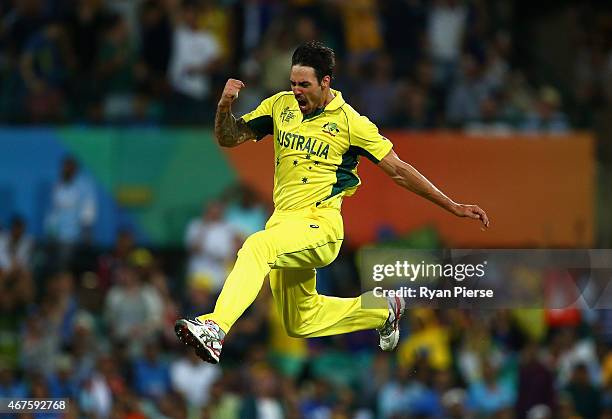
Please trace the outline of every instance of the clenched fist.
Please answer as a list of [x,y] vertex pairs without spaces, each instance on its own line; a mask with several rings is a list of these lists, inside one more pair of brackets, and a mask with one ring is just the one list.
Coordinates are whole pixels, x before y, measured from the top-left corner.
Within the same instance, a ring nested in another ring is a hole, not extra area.
[[230,78],[227,82],[222,93],[221,98],[218,105],[220,107],[229,107],[233,101],[237,98],[240,90],[246,86],[242,81],[235,79]]

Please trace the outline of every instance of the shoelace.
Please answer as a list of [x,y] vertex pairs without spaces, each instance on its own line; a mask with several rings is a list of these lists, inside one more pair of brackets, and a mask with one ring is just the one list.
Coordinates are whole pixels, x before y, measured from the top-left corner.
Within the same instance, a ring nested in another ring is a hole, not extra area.
[[381,336],[387,336],[391,334],[394,330],[393,321],[391,321],[391,314],[381,329],[379,329]]

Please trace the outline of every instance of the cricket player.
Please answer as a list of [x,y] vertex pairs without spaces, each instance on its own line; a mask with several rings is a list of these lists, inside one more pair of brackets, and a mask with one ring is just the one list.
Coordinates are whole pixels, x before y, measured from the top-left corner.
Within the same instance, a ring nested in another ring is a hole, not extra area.
[[331,88],[335,62],[334,51],[318,42],[309,42],[298,47],[292,57],[290,76],[291,91],[283,91],[263,100],[256,109],[237,120],[230,109],[244,85],[240,80],[228,79],[217,107],[214,132],[219,144],[224,147],[235,147],[249,140],[258,141],[269,135],[273,136],[275,154],[274,199],[275,210],[264,229],[250,236],[239,251],[235,265],[225,282],[213,312],[193,319],[181,319],[176,322],[175,330],[180,340],[194,348],[199,357],[210,363],[218,363],[224,340],[236,321],[255,299],[268,275],[274,301],[285,329],[291,337],[315,337],[347,333],[365,329],[377,329],[380,335],[380,347],[387,351],[393,350],[399,341],[399,321],[406,305],[401,297],[388,298],[385,308],[362,308],[362,297],[342,298],[321,295],[316,292],[316,269],[328,265],[337,257],[344,238],[341,204],[344,198],[353,194],[361,182],[355,171],[360,157],[366,157],[377,165],[399,185],[431,201],[455,215],[479,220],[488,228],[489,222],[486,213],[476,205],[459,204],[450,199],[415,169],[396,155],[389,140],[381,135],[375,125],[345,102],[340,92]]

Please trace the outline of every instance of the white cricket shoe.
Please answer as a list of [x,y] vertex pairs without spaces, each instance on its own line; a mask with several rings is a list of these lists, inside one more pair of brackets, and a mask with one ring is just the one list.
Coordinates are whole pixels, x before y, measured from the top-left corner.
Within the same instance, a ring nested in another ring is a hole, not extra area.
[[217,323],[211,320],[204,320],[203,322],[197,319],[179,319],[175,324],[175,332],[180,341],[189,346],[195,349],[195,353],[204,361],[214,364],[218,364],[224,340],[225,334],[220,328]]
[[379,345],[383,351],[391,351],[395,349],[399,341],[400,332],[399,329],[399,322],[405,310],[405,301],[403,297],[399,297],[387,297],[387,300],[389,308],[389,316],[385,323],[378,331],[380,336]]

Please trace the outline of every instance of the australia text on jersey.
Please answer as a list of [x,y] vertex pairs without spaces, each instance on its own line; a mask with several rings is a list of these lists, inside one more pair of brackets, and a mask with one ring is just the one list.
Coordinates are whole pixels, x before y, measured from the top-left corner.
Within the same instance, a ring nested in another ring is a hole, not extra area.
[[327,159],[329,151],[330,145],[318,139],[309,137],[307,138],[302,135],[297,134],[280,130],[277,137],[277,141],[279,146],[301,151],[306,151],[310,154],[313,154],[319,157]]

